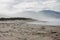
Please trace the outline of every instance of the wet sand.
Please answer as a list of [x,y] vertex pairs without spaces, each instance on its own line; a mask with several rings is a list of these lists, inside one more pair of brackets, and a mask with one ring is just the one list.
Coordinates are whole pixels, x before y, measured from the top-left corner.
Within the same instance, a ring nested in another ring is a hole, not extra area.
[[27,24],[26,21],[19,20],[21,21],[0,21],[0,40],[60,40],[60,26],[58,26],[46,25],[32,24]]

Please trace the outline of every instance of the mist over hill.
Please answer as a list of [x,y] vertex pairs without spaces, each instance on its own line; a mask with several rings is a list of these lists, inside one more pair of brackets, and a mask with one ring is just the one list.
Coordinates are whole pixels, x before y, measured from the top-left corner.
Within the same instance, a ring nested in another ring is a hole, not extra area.
[[[19,12],[9,16],[15,17],[20,17],[31,18],[39,20],[54,20],[58,19],[56,20],[60,19],[60,12],[55,11],[51,10],[44,10],[36,12],[34,11],[29,11]],[[13,16],[13,15],[14,15],[15,16]]]
[[43,10],[39,12],[48,17],[59,19],[60,19],[60,12],[58,12],[50,10]]
[[1,15],[0,18],[2,17],[5,18],[5,17],[10,18],[17,18],[15,17],[22,18],[30,18],[42,21],[57,21],[55,20],[59,21],[60,19],[60,12],[55,11],[51,10],[43,10],[39,11],[35,12],[37,11],[29,11],[19,12],[14,14],[8,15]]
[[5,18],[9,17],[9,15],[0,14],[0,18]]

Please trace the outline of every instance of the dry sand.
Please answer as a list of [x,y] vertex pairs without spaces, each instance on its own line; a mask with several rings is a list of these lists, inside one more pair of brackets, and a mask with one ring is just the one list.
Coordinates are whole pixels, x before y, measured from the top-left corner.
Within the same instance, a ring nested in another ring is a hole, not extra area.
[[25,21],[0,21],[0,40],[60,40],[60,26],[54,26],[44,25],[46,26],[42,25],[30,24],[25,23],[27,22]]

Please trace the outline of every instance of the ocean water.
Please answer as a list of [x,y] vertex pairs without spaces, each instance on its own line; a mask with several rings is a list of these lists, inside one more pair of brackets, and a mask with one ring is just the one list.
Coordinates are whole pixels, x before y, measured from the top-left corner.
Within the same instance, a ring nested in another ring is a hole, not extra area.
[[26,22],[29,24],[34,24],[45,25],[51,25],[60,26],[60,21],[36,21],[32,22]]

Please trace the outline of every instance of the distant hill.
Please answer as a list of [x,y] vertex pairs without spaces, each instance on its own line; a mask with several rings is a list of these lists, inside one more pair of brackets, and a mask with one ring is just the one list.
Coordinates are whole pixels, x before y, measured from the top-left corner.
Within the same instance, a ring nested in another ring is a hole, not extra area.
[[15,17],[13,18],[0,18],[0,21],[12,20],[30,20],[35,21],[35,19],[29,18],[25,18]]
[[[23,20],[30,19],[43,20],[47,20],[56,19],[60,19],[60,12],[55,11],[51,10],[44,10],[36,12],[34,11],[29,11],[19,12],[14,14],[8,15],[0,15],[0,21],[2,16],[3,19],[6,19],[6,17],[9,21],[12,17],[12,20],[16,20],[17,19],[21,20],[22,19]],[[17,17],[19,18],[16,18]]]
[[42,19],[47,18],[48,19],[49,18],[60,19],[60,12],[55,11],[51,10],[43,10],[41,11],[36,12],[34,11],[27,11],[19,13],[14,14],[15,17],[22,17],[33,18]]
[[38,12],[48,17],[59,19],[60,19],[60,12],[58,12],[50,10],[41,10],[43,11]]

